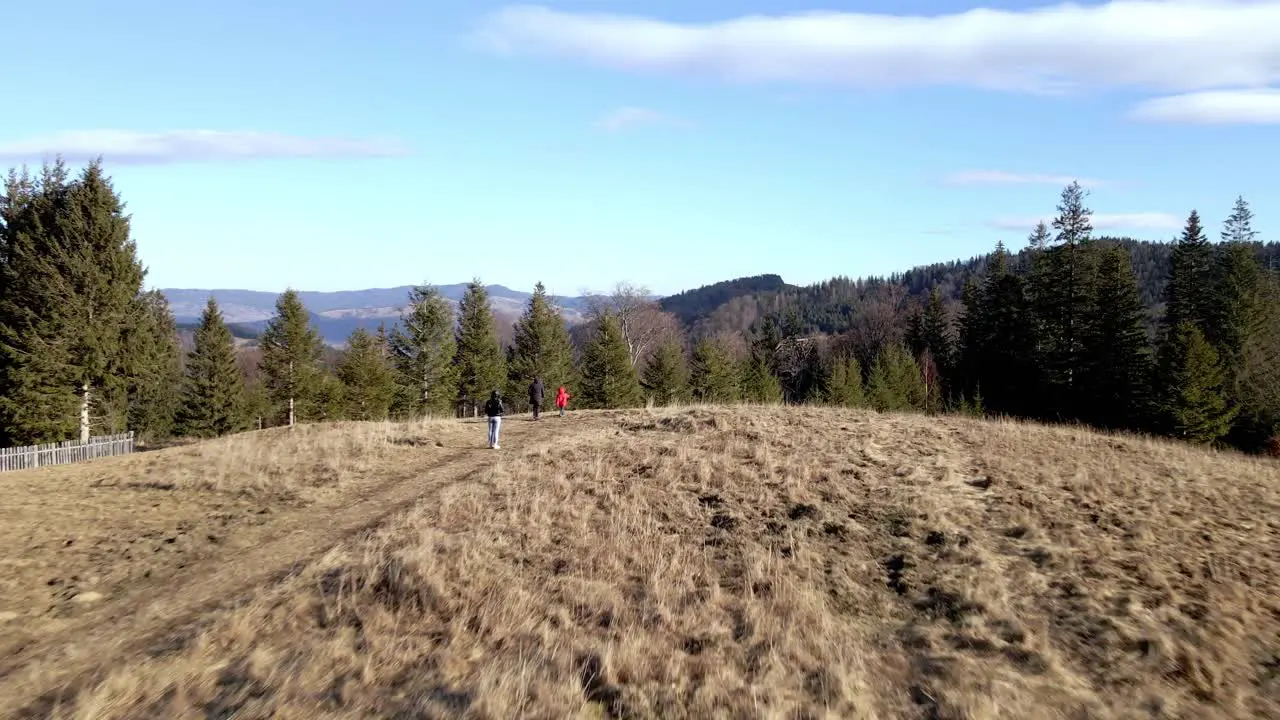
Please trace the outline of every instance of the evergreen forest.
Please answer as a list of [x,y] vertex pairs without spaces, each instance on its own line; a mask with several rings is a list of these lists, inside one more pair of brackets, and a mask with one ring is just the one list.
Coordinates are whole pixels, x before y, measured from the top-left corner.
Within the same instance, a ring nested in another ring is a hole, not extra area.
[[510,412],[524,412],[533,377],[543,378],[548,406],[561,384],[573,395],[570,408],[620,408],[693,402],[807,403],[895,411],[1003,416],[1151,434],[1256,453],[1280,453],[1280,244],[1261,242],[1243,196],[1231,208],[1190,210],[1179,237],[1163,244],[1095,235],[1085,191],[1075,182],[1061,191],[1053,221],[1029,229],[1026,247],[915,269],[888,277],[839,277],[809,287],[789,286],[776,274],[733,280],[655,300],[645,288],[625,285],[594,298],[586,321],[571,327],[540,282],[512,331],[501,334],[483,283],[475,278],[456,308],[430,285],[414,288],[401,321],[375,332],[358,329],[340,351],[324,345],[296,291],[281,293],[273,320],[254,341],[230,328],[213,298],[184,343],[163,295],[149,288],[122,199],[98,160],[75,173],[60,160],[38,170],[9,170],[0,199],[0,447],[55,442],[133,429],[147,443],[174,437],[212,437],[262,427],[334,420],[377,420],[477,414],[491,391],[502,390]]

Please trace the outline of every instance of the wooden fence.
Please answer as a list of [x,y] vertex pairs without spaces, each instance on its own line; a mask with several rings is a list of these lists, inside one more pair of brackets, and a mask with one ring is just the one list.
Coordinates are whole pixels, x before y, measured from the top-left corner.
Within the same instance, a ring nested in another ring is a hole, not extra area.
[[31,446],[0,449],[0,472],[4,472],[87,461],[98,458],[128,454],[134,451],[134,432],[127,432],[122,434],[94,437],[83,443],[77,440]]

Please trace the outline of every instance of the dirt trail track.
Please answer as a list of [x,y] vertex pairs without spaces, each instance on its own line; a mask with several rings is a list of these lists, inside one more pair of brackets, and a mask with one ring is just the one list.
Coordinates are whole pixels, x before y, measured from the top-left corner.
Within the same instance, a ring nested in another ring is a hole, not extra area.
[[[336,545],[380,526],[388,519],[411,508],[421,497],[489,470],[502,456],[484,447],[482,420],[456,424],[440,441],[406,441],[394,473],[350,484],[314,503],[282,507],[265,502],[248,517],[271,513],[270,519],[232,523],[233,541],[205,550],[195,562],[149,568],[143,580],[107,590],[102,601],[79,607],[74,592],[62,592],[61,601],[42,617],[16,618],[0,625],[0,717],[45,716],[49,709],[130,656],[161,654],[181,646],[198,631],[203,620],[217,609],[235,606],[254,591],[295,574]],[[33,535],[56,533],[50,525],[66,526],[67,517],[54,524],[41,520],[38,504],[47,495],[14,485],[50,485],[50,493],[83,491],[87,482],[77,487],[55,481],[85,466],[0,476],[0,488],[18,501],[0,510],[0,542],[7,548],[3,564],[20,569],[7,585],[20,577],[26,591],[47,590],[67,583],[62,577],[47,579],[26,568],[40,564],[24,558]],[[139,533],[142,513],[107,514],[114,508],[98,506],[90,499],[76,504],[75,511],[101,538]],[[537,423],[510,417],[503,427],[503,443],[526,450],[545,442],[556,428],[557,443],[564,443],[566,426],[553,418]],[[183,536],[201,535],[208,529],[185,518]],[[10,610],[12,598],[0,584],[0,612]],[[172,488],[149,488],[135,482],[132,489],[172,495]],[[127,461],[108,460],[98,467],[106,474]],[[143,531],[160,545],[155,553],[175,540]],[[48,541],[34,552],[47,551]],[[226,514],[210,513],[206,520]]]

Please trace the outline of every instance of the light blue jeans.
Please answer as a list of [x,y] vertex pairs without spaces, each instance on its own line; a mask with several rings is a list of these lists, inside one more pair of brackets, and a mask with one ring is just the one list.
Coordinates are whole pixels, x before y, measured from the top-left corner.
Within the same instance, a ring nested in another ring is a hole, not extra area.
[[490,448],[499,444],[499,436],[502,417],[488,417],[488,441]]

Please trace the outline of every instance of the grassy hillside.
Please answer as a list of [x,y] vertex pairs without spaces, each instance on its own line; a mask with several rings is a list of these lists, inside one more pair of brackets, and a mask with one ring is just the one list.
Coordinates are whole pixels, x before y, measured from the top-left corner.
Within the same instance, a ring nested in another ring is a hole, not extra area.
[[1028,425],[802,408],[737,408],[571,414],[566,420],[508,419],[501,452],[484,450],[483,424],[451,421],[404,425],[337,425],[262,432],[75,467],[0,475],[0,542],[10,549],[0,587],[0,717],[727,717],[962,718],[1279,717],[1280,701],[1280,464],[1139,439]]

